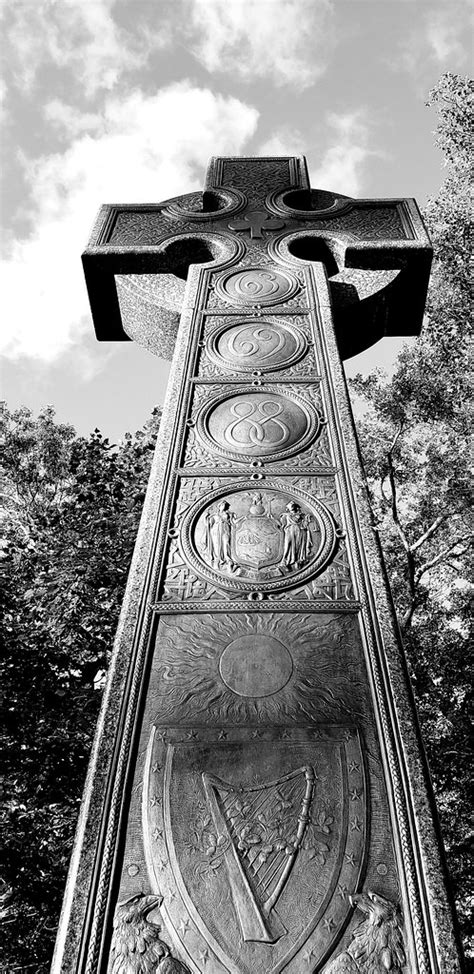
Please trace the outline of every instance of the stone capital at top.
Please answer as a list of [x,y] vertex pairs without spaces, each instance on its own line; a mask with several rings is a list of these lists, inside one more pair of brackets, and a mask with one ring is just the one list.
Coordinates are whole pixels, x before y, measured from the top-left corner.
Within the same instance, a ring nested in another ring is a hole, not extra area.
[[[204,189],[153,204],[103,205],[82,260],[98,340],[125,340],[138,334],[135,325],[142,311],[148,316],[149,304],[155,307],[156,340],[148,344],[158,354],[171,357],[189,269],[193,264],[211,264],[216,271],[230,255],[252,250],[256,260],[279,260],[278,253],[285,253],[284,261],[324,264],[340,351],[343,358],[356,354],[386,335],[418,335],[422,323],[432,252],[419,210],[414,199],[355,199],[328,190],[311,188],[305,157],[213,157],[208,166]],[[137,296],[133,330],[127,325],[122,297],[126,290],[128,310],[132,307],[131,293],[135,289]]]

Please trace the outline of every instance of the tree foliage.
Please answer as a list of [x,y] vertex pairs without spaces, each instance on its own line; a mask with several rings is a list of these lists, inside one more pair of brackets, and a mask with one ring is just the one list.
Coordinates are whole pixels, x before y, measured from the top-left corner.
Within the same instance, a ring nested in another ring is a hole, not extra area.
[[2,413],[2,496],[3,524],[0,569],[2,576],[1,637],[5,650],[3,681],[6,719],[4,809],[2,835],[4,930],[2,971],[46,972],[49,967],[77,815],[99,703],[145,491],[158,417],[157,412],[146,429],[130,437],[117,450],[96,430],[88,439],[77,437],[72,427],[55,422],[53,409],[47,408],[35,420],[28,409]]
[[403,348],[390,381],[380,373],[352,380],[352,391],[367,407],[358,426],[372,501],[405,642],[422,729],[434,783],[446,851],[468,954],[472,956],[472,901],[468,898],[472,883],[469,819],[471,808],[469,765],[469,710],[472,669],[469,664],[469,615],[471,588],[472,515],[469,504],[470,466],[470,406],[472,390],[469,272],[470,245],[469,194],[469,137],[473,87],[471,81],[447,74],[431,93],[430,102],[438,111],[437,143],[446,157],[447,176],[438,196],[428,202],[424,215],[433,243],[435,256],[422,335],[413,345]]

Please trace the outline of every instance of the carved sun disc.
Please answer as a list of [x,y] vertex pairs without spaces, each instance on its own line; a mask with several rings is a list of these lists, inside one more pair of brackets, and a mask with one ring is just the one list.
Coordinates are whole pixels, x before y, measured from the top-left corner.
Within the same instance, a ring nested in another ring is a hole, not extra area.
[[264,697],[274,694],[288,683],[293,670],[293,663],[289,652],[281,642],[273,637],[261,633],[241,636],[227,645],[220,658],[219,668],[222,679],[228,688],[240,696]]

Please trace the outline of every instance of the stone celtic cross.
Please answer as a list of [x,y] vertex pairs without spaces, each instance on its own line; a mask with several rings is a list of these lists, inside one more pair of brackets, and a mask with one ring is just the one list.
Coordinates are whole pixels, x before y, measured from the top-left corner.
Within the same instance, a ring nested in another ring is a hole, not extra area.
[[86,974],[154,971],[158,974],[258,974],[452,972],[460,970],[426,770],[389,591],[371,519],[341,362],[386,335],[417,334],[421,325],[431,257],[430,245],[414,200],[357,200],[310,188],[304,158],[213,158],[204,190],[154,205],[102,207],[83,260],[94,322],[99,340],[135,340],[174,363],[82,809],[53,970]]

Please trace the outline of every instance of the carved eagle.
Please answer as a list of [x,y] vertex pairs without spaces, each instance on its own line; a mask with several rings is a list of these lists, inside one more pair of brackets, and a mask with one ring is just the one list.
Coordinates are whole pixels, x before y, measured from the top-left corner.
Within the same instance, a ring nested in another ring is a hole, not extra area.
[[369,891],[352,897],[351,902],[367,915],[354,931],[352,940],[345,951],[332,961],[323,974],[402,974],[405,961],[405,955],[400,913],[396,905],[382,896]]
[[188,968],[171,956],[169,948],[160,938],[161,925],[148,919],[148,914],[162,904],[162,897],[138,893],[117,906],[114,921],[114,930],[111,951],[112,965],[111,974],[189,974]]

